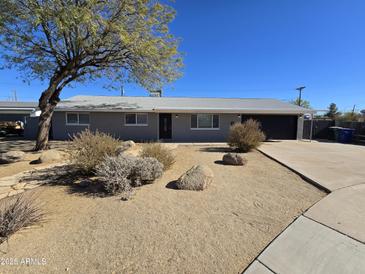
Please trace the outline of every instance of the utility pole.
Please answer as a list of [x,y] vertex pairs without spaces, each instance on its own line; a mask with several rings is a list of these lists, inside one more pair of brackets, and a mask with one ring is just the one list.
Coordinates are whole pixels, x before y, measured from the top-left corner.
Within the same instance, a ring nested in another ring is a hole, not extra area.
[[298,91],[299,91],[298,104],[298,106],[301,106],[301,100],[302,90],[306,88],[305,86],[302,86],[295,89]]
[[356,105],[354,105],[352,111],[352,117],[354,114]]
[[14,100],[17,102],[18,101],[17,94],[16,90],[13,90],[14,96]]
[[125,94],[124,87],[122,84],[121,89],[121,96],[124,96]]

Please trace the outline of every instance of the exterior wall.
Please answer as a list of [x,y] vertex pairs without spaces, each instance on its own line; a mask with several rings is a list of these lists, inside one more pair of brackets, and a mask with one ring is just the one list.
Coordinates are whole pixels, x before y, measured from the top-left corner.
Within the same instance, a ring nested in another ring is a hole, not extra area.
[[39,118],[37,117],[29,117],[27,120],[27,122],[24,127],[24,138],[30,140],[35,140],[37,135],[38,125]]
[[89,128],[92,132],[97,130],[111,135],[116,138],[124,140],[146,141],[153,140],[157,140],[158,121],[157,123],[158,114],[152,113],[148,113],[148,126],[125,126],[125,113],[109,112],[91,112],[89,118],[89,126],[81,125],[66,125],[66,112],[55,112],[53,116],[52,131],[54,140],[62,140],[69,139],[75,134]]
[[189,114],[179,113],[177,118],[176,114],[172,114],[172,141],[179,142],[225,142],[227,139],[231,123],[240,122],[240,117],[238,117],[238,114],[219,114],[219,129],[191,129],[191,115]]
[[125,113],[116,113],[112,112],[106,113],[96,112],[90,114],[90,129],[93,131],[98,130],[103,132],[108,133],[117,138],[124,140],[147,141],[153,140],[157,140],[158,128],[158,114],[154,113],[148,113],[148,126],[125,126]]
[[[69,139],[73,135],[88,128],[92,131],[98,130],[109,134],[116,138],[124,140],[147,141],[158,140],[159,130],[159,113],[148,113],[148,126],[125,126],[125,113],[109,112],[94,112],[90,113],[90,126],[80,125],[66,125],[66,112],[55,112],[53,117],[52,126],[52,133],[53,139],[60,140]],[[219,114],[219,129],[191,129],[191,114],[185,113],[172,113],[172,137],[171,141],[176,142],[225,142],[227,139],[230,125],[236,122],[240,122],[241,118],[236,114]],[[297,138],[300,138],[303,128],[299,117],[297,128]]]

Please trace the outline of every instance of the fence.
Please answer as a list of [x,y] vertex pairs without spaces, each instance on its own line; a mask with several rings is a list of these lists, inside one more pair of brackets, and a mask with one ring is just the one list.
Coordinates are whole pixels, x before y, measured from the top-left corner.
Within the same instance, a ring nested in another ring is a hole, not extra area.
[[[337,126],[347,128],[351,128],[355,129],[354,135],[365,135],[365,122],[350,122],[336,121],[324,119],[314,119],[313,124],[312,139],[333,139],[333,134],[329,128],[332,126]],[[310,139],[311,124],[311,120],[306,120],[304,121],[303,130],[303,138],[306,139]]]

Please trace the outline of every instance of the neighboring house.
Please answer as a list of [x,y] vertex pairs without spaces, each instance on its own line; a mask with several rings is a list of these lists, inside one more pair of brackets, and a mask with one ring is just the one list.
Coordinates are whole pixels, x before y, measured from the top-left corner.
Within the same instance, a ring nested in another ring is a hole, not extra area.
[[155,140],[165,140],[179,142],[221,142],[226,141],[230,127],[233,123],[242,122],[249,118],[253,118],[261,122],[263,129],[269,139],[301,139],[303,130],[303,115],[314,111],[273,99],[210,98],[168,97],[135,97],[113,96],[76,96],[65,100],[61,101],[57,107],[53,116],[51,136],[55,139],[67,139],[76,133],[88,128],[93,131],[100,131],[124,140],[146,141]]
[[31,113],[35,111],[39,103],[35,102],[24,102],[4,101],[0,101],[0,121],[21,121],[24,123],[26,123]]
[[37,111],[38,103],[36,102],[28,102],[6,101],[0,101],[0,122],[7,121],[5,122],[12,121],[14,122],[19,121],[23,122],[24,128],[24,137],[28,139],[34,139],[36,135],[37,129],[38,118],[31,118],[39,114],[39,111]]

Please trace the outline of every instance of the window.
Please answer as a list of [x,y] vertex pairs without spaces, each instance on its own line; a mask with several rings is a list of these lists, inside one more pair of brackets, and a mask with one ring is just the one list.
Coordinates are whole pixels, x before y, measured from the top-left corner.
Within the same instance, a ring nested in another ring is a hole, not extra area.
[[219,129],[219,115],[215,114],[195,114],[191,115],[191,129]]
[[125,125],[130,126],[147,126],[148,124],[148,118],[146,113],[129,113],[125,114]]
[[89,114],[81,113],[67,113],[66,116],[66,124],[69,125],[89,125]]
[[79,114],[79,124],[89,124],[89,114]]

